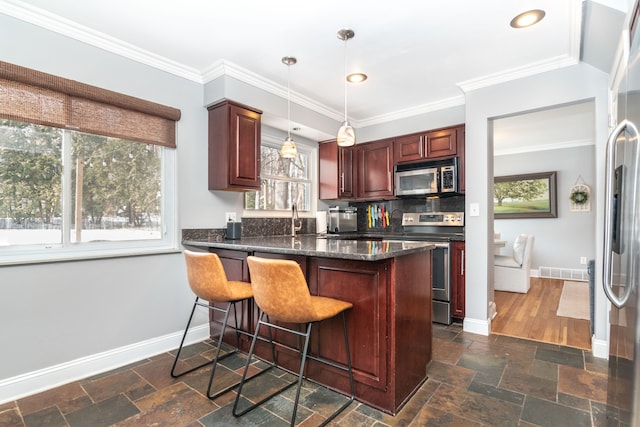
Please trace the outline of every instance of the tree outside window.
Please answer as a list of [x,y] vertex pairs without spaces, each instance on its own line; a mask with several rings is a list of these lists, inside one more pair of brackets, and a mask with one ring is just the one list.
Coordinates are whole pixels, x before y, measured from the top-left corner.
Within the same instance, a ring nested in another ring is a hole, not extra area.
[[309,176],[309,155],[304,149],[298,148],[299,154],[294,158],[282,158],[279,151],[279,147],[273,146],[263,143],[261,147],[261,191],[245,192],[245,210],[265,210],[269,211],[282,210],[290,210],[292,205],[296,205],[299,211],[310,211],[311,183]]

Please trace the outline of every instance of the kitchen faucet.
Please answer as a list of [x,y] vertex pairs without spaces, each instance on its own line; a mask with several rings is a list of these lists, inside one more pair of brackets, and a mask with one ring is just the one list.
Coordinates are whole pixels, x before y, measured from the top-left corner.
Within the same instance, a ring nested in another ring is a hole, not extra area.
[[[296,231],[300,231],[302,227],[302,222],[303,221],[299,220],[297,208],[295,202],[292,206],[291,228],[291,236],[294,237],[296,236]],[[296,225],[296,220],[298,220],[298,225]]]

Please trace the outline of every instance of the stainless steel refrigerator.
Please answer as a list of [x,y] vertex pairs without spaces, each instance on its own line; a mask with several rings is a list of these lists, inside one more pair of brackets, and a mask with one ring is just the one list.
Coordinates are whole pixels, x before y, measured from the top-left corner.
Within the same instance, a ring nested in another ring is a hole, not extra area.
[[609,373],[607,400],[607,425],[640,426],[640,327],[638,283],[640,279],[640,153],[638,129],[640,125],[640,32],[638,9],[638,1],[633,10],[628,40],[628,60],[620,81],[617,97],[618,113],[618,125],[612,132],[607,143],[607,164],[603,280],[605,293],[611,302],[610,323]]

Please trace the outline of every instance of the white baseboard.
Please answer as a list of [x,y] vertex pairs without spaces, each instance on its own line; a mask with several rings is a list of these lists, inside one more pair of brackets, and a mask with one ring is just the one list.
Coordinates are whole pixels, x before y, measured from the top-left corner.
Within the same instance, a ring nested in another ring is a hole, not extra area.
[[[84,378],[114,369],[177,348],[182,337],[183,331],[174,333],[103,352],[6,379],[0,381],[0,404],[12,401]],[[190,344],[201,341],[209,337],[209,324],[205,324],[191,328],[185,344]]]
[[592,336],[592,352],[593,356],[599,358],[608,359],[609,355],[609,346],[607,340],[599,340]]
[[463,323],[463,331],[483,335],[488,336],[490,333],[490,320],[473,319],[465,316]]

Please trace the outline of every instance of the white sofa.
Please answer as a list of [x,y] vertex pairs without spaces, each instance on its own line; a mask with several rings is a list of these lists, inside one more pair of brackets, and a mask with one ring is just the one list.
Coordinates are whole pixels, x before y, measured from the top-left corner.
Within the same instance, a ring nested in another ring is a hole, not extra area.
[[530,268],[531,258],[535,237],[532,235],[521,234],[514,240],[513,251],[512,255],[494,255],[494,290],[524,293],[527,293],[530,287]]

